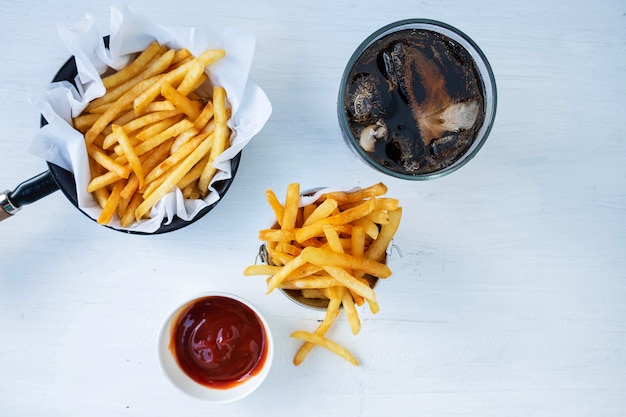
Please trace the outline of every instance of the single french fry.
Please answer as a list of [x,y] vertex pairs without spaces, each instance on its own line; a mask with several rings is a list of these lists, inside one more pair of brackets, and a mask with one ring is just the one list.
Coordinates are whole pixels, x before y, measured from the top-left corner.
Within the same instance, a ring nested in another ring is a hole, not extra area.
[[298,212],[298,208],[300,193],[300,187],[298,183],[290,183],[287,187],[284,210],[281,226],[282,230],[290,230],[295,228],[296,224],[296,220]]
[[333,252],[344,253],[344,249],[338,235],[333,225],[327,224],[323,226],[323,232],[330,248]]
[[205,67],[200,60],[196,60],[191,63],[190,67],[187,73],[178,87],[177,90],[182,96],[186,96],[197,89],[199,81],[203,79],[204,71]]
[[99,164],[108,170],[114,172],[122,178],[127,178],[130,174],[131,170],[129,166],[124,166],[116,162],[110,157],[101,149],[94,145],[87,146],[87,151],[90,157]]
[[107,90],[112,88],[124,82],[140,73],[156,55],[160,52],[161,48],[160,44],[154,40],[150,45],[135,58],[130,64],[110,75],[102,78],[102,82]]
[[381,196],[387,193],[388,187],[384,183],[380,182],[365,188],[361,188],[346,192],[332,192],[328,193],[320,198],[331,198],[335,199],[343,204],[355,202],[375,197]]
[[199,132],[194,126],[184,131],[176,137],[171,146],[170,150],[170,154],[174,154],[180,147],[199,134]]
[[140,160],[132,145],[130,140],[126,134],[124,128],[118,125],[113,125],[112,128],[117,141],[121,146],[126,157],[132,170],[137,177],[139,181],[139,186],[142,187],[144,183],[144,174],[142,165]]
[[204,68],[208,67],[224,58],[226,55],[226,51],[222,49],[209,49],[204,52],[197,57],[197,60],[202,64]]
[[103,224],[105,225],[109,223],[114,215],[115,215],[119,200],[121,191],[124,185],[124,181],[118,181],[114,186],[107,201],[102,210],[97,220],[98,224]]
[[182,48],[177,50],[172,64],[173,65],[179,64],[180,62],[192,57],[192,55],[190,51],[186,48]]
[[75,129],[83,133],[85,133],[97,120],[101,116],[98,114],[84,113],[73,119],[73,125]]
[[350,239],[351,243],[351,247],[350,251],[352,256],[359,257],[363,257],[365,252],[365,229],[362,227],[356,226],[353,227]]
[[322,203],[318,205],[310,215],[306,217],[306,219],[303,224],[303,226],[307,226],[312,224],[331,215],[337,208],[337,201],[333,199],[325,199]]
[[389,219],[389,223],[383,225],[377,239],[370,245],[364,255],[368,259],[378,261],[383,258],[389,245],[399,226],[402,215],[402,208],[400,207],[388,212]]
[[389,211],[397,209],[399,206],[399,201],[398,199],[390,198],[373,198],[376,204],[375,210],[385,210]]
[[346,316],[353,335],[357,335],[360,331],[361,327],[360,319],[355,306],[355,302],[351,294],[348,290],[344,288],[342,299],[342,305],[346,313]]
[[271,189],[267,189],[265,192],[266,199],[268,203],[273,211],[277,220],[279,227],[281,226],[282,221],[284,214],[284,206],[281,204],[276,195]]
[[193,121],[197,119],[201,112],[198,102],[192,102],[191,100],[174,88],[168,83],[164,83],[161,89],[161,95],[169,101],[180,111],[185,114]]
[[[330,300],[324,320],[319,324],[314,333],[320,336],[325,336],[325,335],[337,318],[340,312],[339,307],[340,301],[337,299],[333,300]],[[304,342],[294,357],[293,362],[296,366],[300,365],[316,344],[309,342]]]
[[374,290],[366,283],[360,280],[347,272],[345,269],[336,267],[324,266],[324,270],[330,274],[335,280],[351,290],[352,291],[367,300],[376,300],[376,296]]
[[214,110],[212,101],[208,101],[204,106],[200,114],[196,119],[194,123],[194,128],[198,131],[202,131],[212,118],[214,114]]
[[122,179],[122,177],[117,173],[113,171],[108,171],[106,173],[92,178],[88,185],[87,192],[92,193],[99,189],[107,186],[113,184]]
[[264,229],[259,231],[259,240],[271,242],[279,242],[286,243],[290,242],[294,239],[295,235],[293,230],[285,229]]
[[127,207],[124,213],[121,217],[120,222],[121,227],[127,227],[131,225],[135,220],[135,211],[142,201],[142,196],[138,193],[133,194]]
[[346,349],[340,345],[324,337],[314,333],[299,330],[293,332],[290,336],[293,338],[309,342],[326,349],[336,354],[356,366],[360,366],[358,360]]
[[298,255],[286,264],[284,266],[279,272],[273,275],[268,285],[267,293],[270,293],[280,285],[282,281],[286,279],[289,275],[291,273],[306,263],[303,259],[302,255]]
[[339,285],[339,283],[333,278],[329,276],[311,276],[306,278],[292,279],[288,279],[283,281],[279,286],[279,288],[286,289],[298,290],[305,289],[320,289],[332,287]]
[[227,107],[227,98],[225,88],[216,85],[213,89],[213,97],[214,117],[215,125],[213,133],[213,145],[210,151],[210,157],[200,177],[198,186],[203,194],[208,193],[208,187],[212,178],[217,170],[214,165],[215,159],[228,147],[229,129],[227,125],[228,116]]
[[391,274],[391,270],[386,264],[369,259],[356,257],[348,254],[334,252],[330,250],[322,248],[307,247],[303,250],[302,255],[305,261],[317,265],[328,267],[335,267],[340,269],[344,269],[360,271],[378,278],[388,278]]
[[244,276],[268,275],[271,276],[278,272],[282,268],[279,266],[277,266],[260,264],[258,265],[252,265],[245,268],[244,272]]

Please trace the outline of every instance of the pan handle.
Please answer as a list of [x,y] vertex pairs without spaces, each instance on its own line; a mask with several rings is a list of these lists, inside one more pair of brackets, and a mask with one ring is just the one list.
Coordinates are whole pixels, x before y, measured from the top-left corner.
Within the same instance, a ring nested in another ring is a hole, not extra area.
[[16,213],[23,205],[30,204],[46,196],[59,189],[57,184],[53,177],[52,173],[48,170],[30,179],[23,182],[12,191],[8,191],[0,192],[0,221],[5,219]]

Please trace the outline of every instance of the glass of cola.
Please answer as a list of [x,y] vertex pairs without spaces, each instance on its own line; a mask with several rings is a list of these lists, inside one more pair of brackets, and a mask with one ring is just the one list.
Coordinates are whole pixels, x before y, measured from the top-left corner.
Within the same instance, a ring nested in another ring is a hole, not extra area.
[[482,51],[467,35],[445,23],[423,19],[409,19],[389,24],[372,34],[357,48],[347,64],[341,80],[338,102],[338,117],[343,136],[351,149],[364,161],[375,169],[398,178],[412,180],[424,180],[440,177],[456,170],[473,158],[487,139],[494,122],[497,98],[495,78],[490,65]]

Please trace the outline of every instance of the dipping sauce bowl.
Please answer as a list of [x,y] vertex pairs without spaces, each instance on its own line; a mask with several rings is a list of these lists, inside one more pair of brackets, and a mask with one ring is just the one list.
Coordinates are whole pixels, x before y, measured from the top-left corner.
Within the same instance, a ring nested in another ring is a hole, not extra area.
[[170,315],[162,329],[159,339],[159,356],[162,367],[171,381],[184,392],[194,397],[216,403],[226,403],[241,399],[255,391],[262,383],[268,374],[272,364],[274,350],[272,336],[267,322],[261,314],[251,303],[233,294],[221,293],[205,293],[197,296],[183,303]]

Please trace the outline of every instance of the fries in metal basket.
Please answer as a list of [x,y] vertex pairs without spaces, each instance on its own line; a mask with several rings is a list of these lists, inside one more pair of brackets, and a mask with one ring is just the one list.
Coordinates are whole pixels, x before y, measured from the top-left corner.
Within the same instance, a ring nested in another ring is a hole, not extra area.
[[288,291],[298,291],[302,298],[327,300],[325,318],[313,332],[299,330],[292,333],[291,337],[304,341],[293,360],[295,366],[301,364],[314,346],[324,347],[357,366],[359,362],[348,350],[326,337],[326,333],[333,326],[342,306],[353,335],[360,333],[361,324],[357,308],[367,303],[372,313],[378,313],[379,307],[373,287],[376,280],[388,278],[392,272],[386,264],[386,252],[400,224],[402,210],[397,199],[383,197],[387,192],[387,188],[383,183],[347,192],[334,192],[323,194],[314,202],[306,205],[300,204],[300,185],[292,182],[287,188],[285,201],[282,205],[272,190],[266,190],[266,200],[277,218],[275,228],[260,230],[259,239],[264,241],[267,254],[266,265],[250,265],[244,271],[244,276],[267,275],[268,294],[277,288]]
[[147,216],[154,205],[175,187],[180,188],[185,198],[204,198],[208,192],[208,186],[216,172],[214,161],[230,144],[230,130],[226,124],[231,114],[226,92],[220,85],[206,89],[206,68],[225,57],[225,50],[209,50],[195,58],[187,49],[173,49],[160,45],[155,41],[139,54],[125,67],[102,78],[106,91],[104,95],[92,101],[80,115],[73,119],[74,127],[84,134],[92,176],[88,189],[103,209],[97,221],[107,225],[115,215],[119,216],[121,227],[127,227]]

